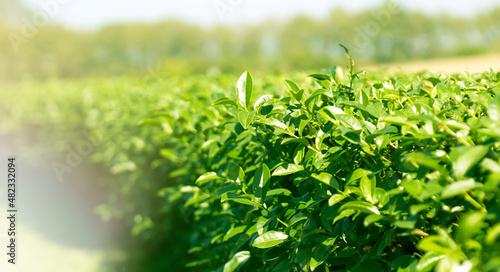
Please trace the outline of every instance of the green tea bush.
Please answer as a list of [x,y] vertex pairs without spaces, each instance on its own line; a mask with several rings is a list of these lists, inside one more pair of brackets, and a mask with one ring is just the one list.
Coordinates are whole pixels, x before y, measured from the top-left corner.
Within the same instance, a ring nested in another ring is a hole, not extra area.
[[192,212],[191,254],[198,257],[186,266],[204,271],[500,271],[500,99],[499,74],[491,70],[479,75],[464,74],[452,76],[422,74],[411,76],[395,76],[387,80],[374,78],[363,72],[356,72],[348,50],[344,48],[351,62],[346,76],[335,66],[323,73],[310,75],[315,82],[314,87],[305,90],[290,80],[284,81],[289,95],[278,97],[267,95],[254,97],[253,80],[249,73],[245,72],[237,82],[237,99],[219,97],[214,102],[219,120],[203,131],[204,142],[200,147],[199,153],[207,170],[193,185],[183,187],[178,191],[189,197],[183,205]]
[[[236,78],[226,77],[149,78],[141,80],[126,78],[29,84],[20,89],[17,85],[7,88],[18,92],[3,92],[0,104],[0,112],[8,118],[0,123],[0,136],[10,139],[15,136],[25,143],[33,140],[27,149],[39,143],[52,152],[52,159],[83,139],[83,132],[102,137],[86,159],[106,170],[109,174],[87,184],[106,191],[109,201],[96,209],[104,219],[117,218],[123,221],[131,235],[121,244],[124,254],[109,259],[115,270],[140,271],[429,271],[497,271],[500,266],[499,142],[500,134],[500,75],[491,70],[482,74],[436,75],[425,73],[390,77],[356,72],[352,60],[346,72],[335,66],[321,74],[313,74],[299,84],[273,76],[261,75],[255,83],[249,73],[244,73],[238,81],[235,99],[223,96]],[[64,176],[64,182],[71,182],[71,175],[79,171],[78,166]]]
[[[32,161],[50,169],[53,162],[66,167],[53,169],[53,180],[46,182],[65,183],[80,191],[87,190],[89,198],[94,198],[97,191],[107,199],[95,209],[104,221],[112,220],[124,228],[117,230],[130,234],[109,247],[115,249],[107,255],[102,271],[180,271],[185,269],[185,264],[198,258],[187,253],[192,232],[198,227],[193,222],[190,209],[184,206],[189,197],[189,189],[196,179],[208,169],[201,148],[210,132],[223,118],[215,108],[209,106],[214,98],[213,93],[228,92],[220,86],[230,86],[238,78],[224,75],[216,77],[191,76],[187,78],[164,78],[156,76],[139,79],[123,77],[81,80],[53,80],[45,82],[25,82],[3,86],[5,91],[0,93],[0,113],[7,118],[0,123],[0,138],[13,146]],[[69,164],[66,159],[70,149],[75,150],[82,141],[89,141],[88,136],[95,142],[79,164]],[[276,89],[271,80],[266,80],[258,88],[264,91]]]

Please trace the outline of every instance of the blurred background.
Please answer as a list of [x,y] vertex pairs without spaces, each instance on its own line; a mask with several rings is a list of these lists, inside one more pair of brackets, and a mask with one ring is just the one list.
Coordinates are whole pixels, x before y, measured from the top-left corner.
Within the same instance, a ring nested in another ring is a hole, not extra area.
[[[232,93],[238,75],[247,70],[259,77],[277,76],[265,84],[255,81],[259,90],[274,92],[283,88],[281,75],[317,73],[336,65],[347,64],[340,42],[349,48],[359,69],[390,72],[431,70],[437,72],[456,73],[468,68],[474,72],[500,68],[500,0],[423,1],[371,0],[339,1],[316,0],[306,1],[222,0],[146,1],[48,0],[0,0],[0,159],[15,154],[19,160],[20,251],[18,267],[7,266],[3,256],[0,261],[1,271],[184,271],[184,263],[196,261],[196,257],[187,257],[188,243],[197,237],[175,232],[192,228],[192,214],[172,198],[173,192],[161,189],[191,182],[201,173],[175,173],[178,163],[187,152],[185,147],[174,149],[178,143],[189,141],[180,131],[193,131],[190,121],[182,119],[183,112],[204,112],[211,101],[211,93]],[[138,126],[154,110],[171,111],[173,123],[163,122],[160,128],[148,130]],[[3,232],[5,221],[0,221],[0,247],[4,248],[7,236]]]
[[[463,1],[422,1],[418,2],[369,0],[343,1],[289,1],[197,0],[160,2],[152,0],[139,2],[127,1],[30,0],[20,1],[0,0],[0,7],[0,50],[0,79],[13,81],[27,78],[44,79],[54,77],[66,78],[146,74],[151,67],[158,67],[163,75],[178,75],[216,73],[239,73],[243,70],[273,72],[293,70],[315,70],[329,68],[332,64],[343,60],[343,52],[337,44],[342,43],[349,47],[359,64],[368,66],[377,64],[400,63],[421,60],[463,57],[498,53],[500,49],[500,12],[498,0]],[[469,60],[469,66],[476,65]]]

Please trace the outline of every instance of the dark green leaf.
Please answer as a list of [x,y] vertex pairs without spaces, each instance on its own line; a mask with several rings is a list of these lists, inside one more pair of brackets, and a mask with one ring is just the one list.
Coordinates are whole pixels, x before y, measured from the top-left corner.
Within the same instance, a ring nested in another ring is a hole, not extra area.
[[369,261],[364,261],[357,264],[350,270],[353,272],[377,272],[384,271],[384,267],[381,263],[374,260],[367,260]]
[[330,76],[325,74],[310,74],[312,75],[309,75],[307,76],[315,79],[318,80],[330,80]]
[[416,268],[417,260],[414,256],[410,255],[406,254],[408,255],[403,255],[395,259],[391,262],[391,269],[398,272],[416,272]]
[[309,142],[304,138],[287,138],[283,140],[282,143],[284,145],[292,143],[300,143],[304,145],[304,146],[308,146],[309,144]]
[[245,174],[242,168],[237,164],[233,162],[230,162],[228,166],[228,178],[233,181],[238,185],[240,185],[244,180]]
[[267,198],[266,200],[271,197],[278,195],[292,196],[292,194],[290,190],[284,188],[281,188],[277,189],[273,189],[268,191],[267,194]]
[[338,182],[331,174],[324,172],[322,172],[318,174],[315,173],[311,175],[312,177],[321,182],[338,190],[340,189],[340,187]]
[[257,170],[255,173],[254,181],[253,185],[254,185],[255,196],[262,199],[262,201],[265,200],[266,195],[270,185],[270,179],[271,177],[269,169],[267,165],[266,164],[262,164]]

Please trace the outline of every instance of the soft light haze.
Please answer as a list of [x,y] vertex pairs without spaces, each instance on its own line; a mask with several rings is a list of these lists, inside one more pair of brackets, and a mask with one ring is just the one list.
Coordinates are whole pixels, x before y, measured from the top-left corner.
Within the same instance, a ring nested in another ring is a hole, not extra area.
[[[108,24],[132,22],[155,22],[167,19],[175,18],[201,25],[232,24],[243,21],[250,22],[257,22],[267,18],[288,18],[294,15],[301,14],[316,16],[323,16],[327,14],[334,8],[342,7],[350,11],[356,12],[382,4],[384,0],[364,0],[342,1],[314,0],[305,1],[301,0],[290,1],[282,0],[267,1],[263,0],[185,0],[165,1],[155,0],[129,1],[109,0],[105,1],[93,0],[65,0],[66,4],[61,4],[56,13],[52,16],[52,20],[71,28],[84,29],[98,28]],[[488,10],[495,6],[500,6],[500,0],[480,0],[476,1],[462,0],[455,1],[449,0],[437,1],[433,0],[411,1],[392,0],[400,2],[406,9],[420,10],[424,12],[438,15],[442,13],[458,16],[472,16],[482,11]],[[42,10],[42,3],[51,3],[57,0],[24,0],[36,11]]]

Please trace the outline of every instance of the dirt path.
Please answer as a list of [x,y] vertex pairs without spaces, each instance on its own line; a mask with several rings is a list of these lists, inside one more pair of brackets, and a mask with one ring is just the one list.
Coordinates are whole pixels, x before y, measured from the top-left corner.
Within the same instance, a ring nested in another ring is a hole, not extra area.
[[[95,204],[72,184],[75,178],[91,178],[90,175],[68,176],[68,182],[59,182],[50,167],[51,160],[31,160],[7,140],[0,138],[0,162],[6,161],[7,156],[15,155],[18,170],[16,191],[18,195],[17,199],[18,219],[16,223],[17,239],[16,265],[7,264],[6,247],[9,240],[7,236],[7,220],[0,219],[0,250],[1,254],[0,263],[0,272],[56,272],[63,271],[86,272],[99,272],[106,259],[110,245],[114,242],[114,229],[109,224],[103,223],[94,211]],[[7,201],[3,193],[6,187],[2,185],[0,199],[2,219],[6,213],[5,208]],[[0,177],[7,177],[7,171],[5,163],[0,163]]]
[[402,63],[375,65],[370,65],[361,68],[371,71],[383,69],[389,72],[397,72],[401,71],[406,72],[418,72],[428,70],[432,72],[449,74],[454,73],[461,73],[467,68],[473,73],[480,73],[492,68],[497,72],[500,71],[500,54],[487,54],[483,55],[460,57],[438,59],[417,61]]

